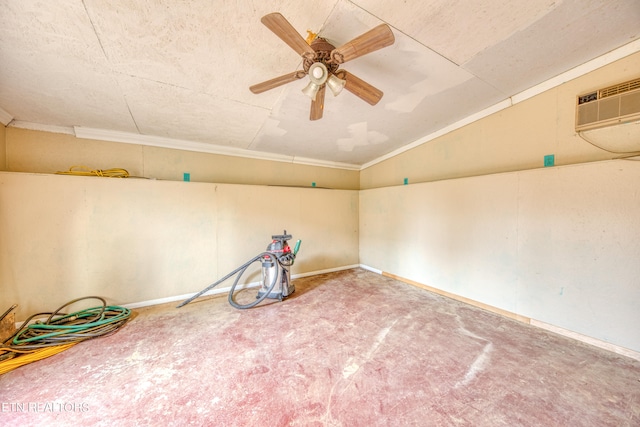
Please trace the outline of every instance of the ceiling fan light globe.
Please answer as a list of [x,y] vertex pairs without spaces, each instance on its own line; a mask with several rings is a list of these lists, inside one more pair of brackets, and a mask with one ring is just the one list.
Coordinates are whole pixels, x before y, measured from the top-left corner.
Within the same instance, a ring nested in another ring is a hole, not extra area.
[[328,78],[326,83],[329,88],[332,92],[334,96],[336,96],[342,91],[346,84],[346,80],[341,79],[334,75],[330,75]]
[[306,87],[302,89],[302,92],[314,101],[315,101],[316,97],[317,94],[320,88],[320,85],[318,85],[311,81]]
[[317,67],[316,66],[313,70],[313,75],[316,79],[320,79],[322,78],[324,74],[321,68]]
[[326,82],[328,75],[328,71],[324,63],[318,62],[313,63],[308,70],[310,81],[319,86],[320,86]]

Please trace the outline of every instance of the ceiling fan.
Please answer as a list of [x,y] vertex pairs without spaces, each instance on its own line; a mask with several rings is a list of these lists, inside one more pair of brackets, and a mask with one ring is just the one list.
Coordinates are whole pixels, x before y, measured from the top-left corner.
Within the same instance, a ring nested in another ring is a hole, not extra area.
[[383,92],[354,75],[342,69],[338,69],[341,64],[393,44],[395,40],[393,33],[388,25],[382,24],[364,33],[345,44],[336,48],[324,38],[317,37],[309,44],[280,13],[275,12],[264,16],[260,21],[303,58],[303,69],[251,86],[250,89],[255,95],[294,81],[309,75],[309,84],[301,91],[312,99],[310,115],[310,120],[319,120],[323,114],[325,90],[327,85],[335,96],[344,88],[373,106],[382,98]]

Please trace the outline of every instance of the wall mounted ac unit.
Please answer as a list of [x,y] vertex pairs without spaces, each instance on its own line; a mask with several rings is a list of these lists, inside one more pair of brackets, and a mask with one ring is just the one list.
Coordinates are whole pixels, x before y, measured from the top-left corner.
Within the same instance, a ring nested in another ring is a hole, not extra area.
[[575,131],[585,140],[607,151],[615,153],[623,153],[640,152],[640,78],[608,87],[586,94],[577,96]]

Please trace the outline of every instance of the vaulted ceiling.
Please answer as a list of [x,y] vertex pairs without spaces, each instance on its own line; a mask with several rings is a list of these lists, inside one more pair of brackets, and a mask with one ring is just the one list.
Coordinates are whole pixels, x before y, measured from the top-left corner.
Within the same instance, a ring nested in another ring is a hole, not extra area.
[[[400,2],[381,0],[261,0],[181,0],[9,0],[0,4],[0,118],[7,125],[75,132],[78,136],[101,135],[106,139],[138,142],[199,151],[333,163],[352,168],[372,162],[539,84],[619,48],[640,51],[640,0],[408,0]],[[309,121],[310,100],[301,91],[309,81],[307,77],[257,95],[250,92],[249,86],[303,68],[300,56],[260,22],[261,16],[279,11],[305,39],[309,29],[338,47],[383,22],[390,26],[396,39],[393,45],[345,63],[341,67],[384,92],[382,100],[373,107],[346,90],[335,97],[327,90],[322,120]]]

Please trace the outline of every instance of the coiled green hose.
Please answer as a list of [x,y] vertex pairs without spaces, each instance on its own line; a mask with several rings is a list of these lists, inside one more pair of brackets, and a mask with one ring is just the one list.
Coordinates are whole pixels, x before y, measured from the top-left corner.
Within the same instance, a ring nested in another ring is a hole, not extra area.
[[[94,338],[106,336],[114,333],[130,319],[131,311],[125,307],[117,306],[108,306],[102,297],[90,296],[69,301],[52,313],[38,313],[29,317],[15,333],[0,345],[0,375],[24,365],[53,355],[65,350],[82,341]],[[84,299],[97,299],[103,302],[101,306],[85,309],[70,314],[60,313],[64,308]],[[32,319],[43,316],[48,316],[44,322],[38,321],[31,323]]]
[[[131,312],[128,308],[117,306],[108,306],[102,297],[90,296],[72,300],[50,313],[37,313],[28,318],[8,342],[11,343],[6,347],[26,350],[78,342],[88,339],[109,335],[117,330],[129,319]],[[64,308],[84,299],[97,299],[103,302],[102,306],[90,308],[68,314],[60,313]],[[38,321],[30,323],[33,318],[49,315],[44,322]]]

